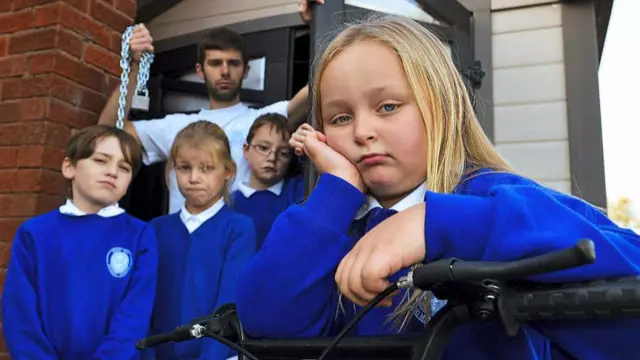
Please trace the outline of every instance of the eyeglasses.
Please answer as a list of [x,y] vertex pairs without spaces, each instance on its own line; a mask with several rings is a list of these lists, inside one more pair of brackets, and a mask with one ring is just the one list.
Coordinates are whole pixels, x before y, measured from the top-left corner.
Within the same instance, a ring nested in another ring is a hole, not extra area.
[[276,158],[287,160],[291,159],[293,154],[290,149],[273,149],[261,144],[251,144],[251,148],[252,147],[260,154],[264,156],[269,156],[275,152],[276,154]]

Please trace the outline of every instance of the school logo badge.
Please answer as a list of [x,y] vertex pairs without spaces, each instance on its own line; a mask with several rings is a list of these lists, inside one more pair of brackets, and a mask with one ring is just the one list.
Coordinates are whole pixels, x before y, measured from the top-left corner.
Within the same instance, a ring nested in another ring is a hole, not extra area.
[[427,297],[425,292],[418,301],[417,305],[414,309],[413,314],[422,324],[426,324],[428,322],[427,301]]
[[127,275],[132,265],[132,256],[130,251],[126,249],[119,247],[113,247],[108,253],[106,257],[106,264],[109,271],[112,276],[116,278],[121,278]]

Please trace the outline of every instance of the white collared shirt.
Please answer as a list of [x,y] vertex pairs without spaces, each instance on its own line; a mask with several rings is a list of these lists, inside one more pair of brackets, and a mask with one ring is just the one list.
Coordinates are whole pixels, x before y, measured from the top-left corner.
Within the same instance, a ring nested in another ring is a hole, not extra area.
[[[238,184],[238,190],[246,197],[244,198],[248,198],[258,191],[250,186],[249,184],[242,182]],[[265,190],[269,191],[278,196],[281,194],[283,188],[284,180],[281,180],[281,181],[277,183],[266,189]]]
[[[71,216],[84,216],[89,214],[86,213],[77,208],[70,199],[67,199],[64,205],[59,207],[59,211],[63,214]],[[97,215],[105,218],[112,217],[119,215],[125,212],[125,210],[119,207],[118,203],[115,203],[99,210],[96,214]]]
[[[400,212],[405,210],[411,207],[424,201],[426,190],[425,186],[418,186],[414,191],[409,194],[395,205],[391,207],[391,209]],[[372,196],[368,196],[367,201],[358,211],[355,218],[356,220],[360,219],[366,215],[370,211],[375,208],[380,208],[382,207],[378,201],[374,198]]]
[[180,218],[190,234],[198,228],[205,222],[214,216],[224,205],[224,198],[220,198],[219,200],[207,209],[198,214],[190,214],[183,204],[180,214]]

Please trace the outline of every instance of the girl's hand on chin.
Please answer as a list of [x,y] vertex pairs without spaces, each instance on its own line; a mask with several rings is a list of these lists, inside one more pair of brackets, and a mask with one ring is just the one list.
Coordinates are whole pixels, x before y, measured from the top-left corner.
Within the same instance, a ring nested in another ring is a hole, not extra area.
[[302,153],[309,157],[316,168],[320,173],[328,173],[341,178],[354,186],[362,192],[365,192],[365,187],[361,176],[355,165],[342,155],[327,145],[327,139],[324,134],[315,130],[307,124],[303,124],[293,135],[290,142],[299,156]]

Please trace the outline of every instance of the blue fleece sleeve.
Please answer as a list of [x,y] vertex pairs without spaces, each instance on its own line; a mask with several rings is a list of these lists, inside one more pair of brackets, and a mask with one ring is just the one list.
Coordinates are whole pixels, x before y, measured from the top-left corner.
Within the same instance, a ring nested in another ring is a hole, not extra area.
[[238,313],[246,331],[251,337],[310,337],[325,334],[331,323],[337,306],[334,276],[336,268],[353,244],[347,232],[356,213],[366,199],[362,193],[344,180],[328,174],[322,174],[316,188],[304,204],[291,206],[276,219],[262,247],[241,276],[237,302]]
[[43,325],[38,314],[36,275],[36,265],[34,257],[35,252],[33,239],[27,231],[21,226],[16,233],[13,244],[2,297],[2,326],[8,351],[12,359],[18,360],[23,359],[32,359],[53,360],[58,358],[43,330]]
[[[243,216],[237,218],[237,222],[234,226],[234,231],[229,243],[228,249],[226,252],[222,269],[215,307],[216,309],[226,304],[232,303],[236,303],[237,290],[239,286],[239,276],[245,269],[255,254],[256,248],[256,235],[255,226],[250,218]],[[228,347],[212,339],[205,339],[200,357],[201,360],[205,360],[218,359],[222,360],[234,355],[233,351]]]
[[[455,257],[465,260],[505,261],[534,256],[574,246],[581,239],[591,239],[595,244],[597,259],[594,264],[573,269],[537,276],[535,280],[549,282],[564,282],[633,275],[640,273],[640,237],[632,231],[619,228],[595,208],[582,200],[547,189],[529,180],[511,175],[502,174],[498,177],[511,176],[511,183],[500,182],[489,188],[485,196],[428,193],[425,198],[426,204],[425,235],[428,261],[442,258]],[[489,179],[497,174],[479,175]]]
[[[533,277],[539,282],[568,282],[610,277],[619,277],[640,274],[640,237],[632,231],[619,228],[602,213],[582,200],[547,189],[530,181],[511,178],[510,183],[491,186],[486,196],[427,194],[425,231],[428,260],[452,257],[470,260],[490,260],[503,261],[529,257],[574,246],[578,240],[587,238],[595,242],[596,260],[595,264]],[[622,319],[593,321],[585,320],[544,322],[530,325],[576,359],[621,359],[638,352],[637,331],[640,319]]]
[[138,250],[134,262],[132,275],[127,293],[115,311],[110,321],[108,332],[103,341],[92,357],[93,360],[136,359],[141,355],[135,347],[136,342],[148,335],[150,327],[150,320],[155,297],[158,269],[158,257],[157,242],[153,228],[147,225],[142,231]]

